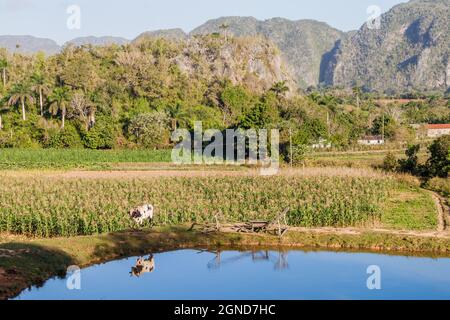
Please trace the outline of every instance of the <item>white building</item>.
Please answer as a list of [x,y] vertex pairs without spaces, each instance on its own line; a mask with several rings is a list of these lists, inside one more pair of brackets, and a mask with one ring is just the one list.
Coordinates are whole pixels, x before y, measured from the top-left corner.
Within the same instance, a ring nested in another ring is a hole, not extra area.
[[437,138],[445,135],[449,135],[450,133],[450,124],[429,124],[431,125],[426,125],[427,137],[432,138]]
[[314,144],[310,146],[314,149],[328,149],[332,147],[332,144],[326,140],[322,138],[321,138]]
[[366,136],[359,140],[358,139],[358,144],[363,145],[383,145],[385,142],[385,140],[383,140],[382,136]]

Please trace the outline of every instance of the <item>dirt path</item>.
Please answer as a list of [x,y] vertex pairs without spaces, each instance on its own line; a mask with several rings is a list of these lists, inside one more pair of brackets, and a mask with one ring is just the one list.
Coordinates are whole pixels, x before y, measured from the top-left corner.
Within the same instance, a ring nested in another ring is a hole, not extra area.
[[[38,175],[49,177],[69,179],[126,179],[168,177],[234,177],[261,176],[260,170],[252,168],[238,170],[231,166],[230,168],[222,170],[211,169],[209,170],[195,169],[190,170],[186,169],[177,170],[176,168],[172,169],[141,170],[105,171],[76,170],[59,172],[35,173]],[[347,177],[345,176],[358,177],[367,177],[367,178],[384,176],[383,174],[369,169],[337,167],[335,168],[312,168],[298,169],[284,168],[280,169],[277,175],[286,176],[301,176],[305,177],[320,176]],[[22,175],[29,175],[29,172]],[[17,176],[18,172],[13,174]]]
[[446,222],[445,215],[449,213],[445,211],[446,209],[444,205],[440,196],[439,195],[435,193],[430,191],[430,193],[436,206],[438,213],[438,232],[444,232],[446,229]]
[[431,238],[450,238],[450,232],[444,231],[420,231],[398,230],[389,229],[369,228],[308,228],[292,227],[288,229],[292,231],[303,232],[309,232],[325,234],[352,235],[357,235],[369,232],[388,234],[394,235],[409,236],[413,236]]

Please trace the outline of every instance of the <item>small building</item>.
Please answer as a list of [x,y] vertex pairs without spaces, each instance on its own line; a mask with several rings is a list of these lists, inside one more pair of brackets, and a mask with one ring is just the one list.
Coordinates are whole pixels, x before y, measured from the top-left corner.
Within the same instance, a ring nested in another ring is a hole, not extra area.
[[326,140],[322,138],[321,138],[314,144],[310,146],[314,149],[328,149],[332,147],[332,144]]
[[430,124],[425,126],[426,130],[427,137],[430,138],[437,138],[446,135],[450,135],[450,124]]
[[358,144],[363,145],[381,145],[385,144],[385,141],[382,136],[366,136],[358,140]]

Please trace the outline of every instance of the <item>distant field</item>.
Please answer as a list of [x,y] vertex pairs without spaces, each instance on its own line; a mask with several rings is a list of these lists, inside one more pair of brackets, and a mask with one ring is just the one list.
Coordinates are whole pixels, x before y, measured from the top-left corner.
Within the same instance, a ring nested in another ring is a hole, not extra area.
[[[405,158],[405,150],[395,150],[391,151],[387,150],[377,150],[375,151],[345,152],[321,152],[309,154],[305,161],[307,166],[319,166],[324,167],[335,166],[358,167],[378,167],[382,165],[385,157],[390,151],[399,159]],[[422,151],[419,155],[420,160],[426,161],[427,153]]]
[[[0,149],[0,170],[11,169],[95,169],[100,170],[104,169],[109,170],[151,170],[155,169],[155,164],[164,164],[171,165],[171,150],[100,150],[78,149],[38,149],[34,150],[24,149]],[[375,150],[371,151],[347,152],[316,152],[308,154],[305,160],[305,166],[330,167],[379,167],[383,162],[383,160],[389,151],[381,150]],[[404,157],[404,150],[396,150],[392,152],[400,159]],[[419,157],[426,159],[426,153],[422,152]],[[199,169],[198,165],[191,169]],[[202,166],[209,169],[211,166]]]
[[25,169],[44,168],[53,169],[76,168],[87,168],[108,169],[118,164],[133,163],[158,163],[171,161],[171,150],[99,150],[77,149],[39,149],[35,150],[19,149],[0,149],[0,169]]

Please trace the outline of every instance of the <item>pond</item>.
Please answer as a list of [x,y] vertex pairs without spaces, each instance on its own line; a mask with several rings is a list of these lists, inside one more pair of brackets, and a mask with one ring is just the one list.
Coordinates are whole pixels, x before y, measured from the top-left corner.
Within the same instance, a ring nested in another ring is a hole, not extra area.
[[203,299],[369,299],[450,299],[450,259],[442,258],[438,259],[399,256],[365,253],[289,251],[284,252],[270,251],[257,251],[249,252],[229,251],[215,252],[192,250],[180,250],[139,257],[133,257],[90,267],[68,274],[65,279],[50,279],[41,288],[33,287],[21,293],[16,299],[163,299]]

